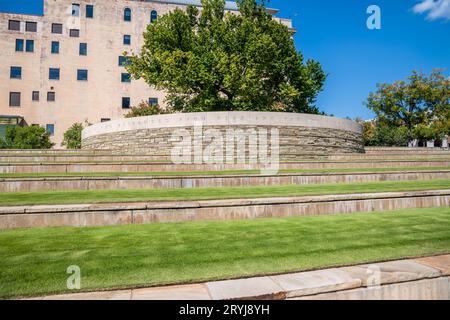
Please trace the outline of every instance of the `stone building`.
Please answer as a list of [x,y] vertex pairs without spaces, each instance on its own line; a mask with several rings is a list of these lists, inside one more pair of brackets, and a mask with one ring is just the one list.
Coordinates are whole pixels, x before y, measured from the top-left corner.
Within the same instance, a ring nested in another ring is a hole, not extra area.
[[[201,0],[44,0],[44,15],[31,15],[0,13],[0,58],[2,62],[0,69],[0,119],[21,118],[28,125],[39,125],[44,127],[51,133],[53,142],[59,147],[64,133],[73,123],[87,121],[93,124],[123,117],[130,107],[142,101],[164,105],[164,93],[148,86],[144,81],[131,81],[123,65],[124,61],[121,56],[124,51],[139,53],[143,40],[143,33],[150,22],[178,7],[183,8],[190,4],[201,7]],[[237,11],[236,2],[226,2],[226,10]],[[280,22],[292,28],[291,20],[273,17]],[[278,10],[268,9],[271,14],[276,14]]]

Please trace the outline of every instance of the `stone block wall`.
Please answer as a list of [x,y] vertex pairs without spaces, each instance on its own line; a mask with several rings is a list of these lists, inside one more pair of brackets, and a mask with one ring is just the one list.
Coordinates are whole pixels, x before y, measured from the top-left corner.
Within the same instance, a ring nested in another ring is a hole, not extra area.
[[[213,131],[224,139],[219,145],[223,150],[214,149],[213,155],[221,154],[226,155],[228,142],[227,135],[230,131],[234,129],[234,159],[237,159],[237,153],[238,145],[236,141],[245,140],[245,156],[247,160],[256,157],[261,141],[258,134],[267,137],[268,153],[278,148],[277,144],[271,145],[272,129],[278,129],[279,160],[316,159],[339,153],[364,153],[362,133],[357,124],[347,120],[327,117],[296,114],[246,112],[211,114],[204,113],[194,114],[197,119],[186,119],[194,116],[184,114],[157,116],[120,120],[105,124],[94,125],[84,131],[82,144],[84,149],[118,150],[135,154],[145,154],[157,156],[161,159],[170,159],[172,152],[176,146],[185,146],[195,148],[203,143],[204,154],[214,140],[208,137],[206,133]],[[182,132],[190,138],[185,140],[177,134]]]

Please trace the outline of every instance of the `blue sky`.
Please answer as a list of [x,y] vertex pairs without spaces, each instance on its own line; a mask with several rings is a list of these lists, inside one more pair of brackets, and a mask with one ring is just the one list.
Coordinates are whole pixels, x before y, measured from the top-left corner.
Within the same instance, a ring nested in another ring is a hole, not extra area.
[[[450,58],[450,0],[444,0],[361,0],[271,0],[268,6],[280,9],[279,17],[292,18],[298,31],[295,37],[296,46],[306,57],[318,60],[329,75],[324,91],[319,97],[318,105],[322,111],[342,117],[362,117],[369,120],[373,115],[363,104],[369,93],[376,90],[376,83],[393,81],[406,78],[414,69],[428,72],[435,68],[449,68]],[[42,14],[42,0],[0,0],[0,11]],[[365,22],[369,16],[366,12],[368,5],[377,4],[381,9],[382,30],[368,30]],[[413,7],[419,3],[423,4],[415,11],[423,11],[422,14],[414,12]],[[437,2],[442,7],[433,7]],[[450,74],[448,69],[445,74]]]

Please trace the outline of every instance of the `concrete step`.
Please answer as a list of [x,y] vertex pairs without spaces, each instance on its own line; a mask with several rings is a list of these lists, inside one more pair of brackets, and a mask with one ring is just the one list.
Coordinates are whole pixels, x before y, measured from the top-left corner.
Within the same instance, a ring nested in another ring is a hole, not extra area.
[[450,300],[450,255],[438,255],[428,257],[371,263],[311,271],[228,280],[207,282],[194,284],[98,292],[76,293],[38,297],[31,300],[246,300],[251,299],[282,300],[286,299],[313,300],[325,299],[332,300]]
[[406,181],[417,180],[450,179],[450,166],[448,170],[420,171],[341,173],[303,173],[272,175],[229,175],[165,176],[137,176],[107,177],[56,177],[34,178],[25,177],[17,178],[0,178],[0,192],[33,192],[73,190],[132,189],[151,189],[225,187],[291,185],[370,182],[389,181]]
[[[249,164],[185,164],[179,165],[168,162],[147,162],[128,162],[104,163],[100,162],[82,163],[42,163],[28,164],[12,163],[0,164],[0,173],[91,173],[98,172],[102,173],[111,172],[190,172],[238,170],[253,170],[272,169],[268,166]],[[435,160],[431,161],[407,160],[365,160],[355,161],[315,161],[293,162],[281,162],[276,169],[283,170],[333,169],[353,169],[415,167],[450,167],[450,160]]]
[[430,191],[398,192],[363,194],[355,194],[291,197],[248,199],[209,200],[201,201],[174,201],[138,203],[91,204],[71,205],[51,205],[0,207],[0,229],[56,227],[69,226],[78,227],[132,224],[161,223],[196,221],[218,221],[289,217],[296,216],[339,214],[361,212],[388,211],[414,208],[437,207],[450,207],[450,190],[432,190]]

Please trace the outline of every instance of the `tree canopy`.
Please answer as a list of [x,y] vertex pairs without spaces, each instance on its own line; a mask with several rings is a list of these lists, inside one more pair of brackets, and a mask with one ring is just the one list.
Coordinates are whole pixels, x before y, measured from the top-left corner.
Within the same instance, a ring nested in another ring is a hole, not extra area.
[[450,80],[444,76],[443,71],[437,69],[432,71],[430,75],[414,71],[407,81],[397,81],[392,84],[379,84],[376,92],[369,95],[366,104],[377,115],[377,122],[384,126],[398,127],[403,126],[407,128],[407,136],[410,141],[414,139],[430,140],[441,139],[450,134]]
[[171,111],[186,112],[219,111],[274,111],[320,113],[315,104],[317,94],[322,90],[326,76],[319,62],[311,60],[304,62],[303,56],[295,48],[291,33],[285,25],[275,21],[265,8],[264,1],[260,5],[254,0],[238,0],[239,14],[225,12],[225,0],[202,0],[202,11],[190,5],[186,10],[177,9],[163,16],[149,25],[144,35],[144,44],[140,54],[131,56],[127,69],[134,79],[143,79],[150,85],[167,92],[166,102]]

